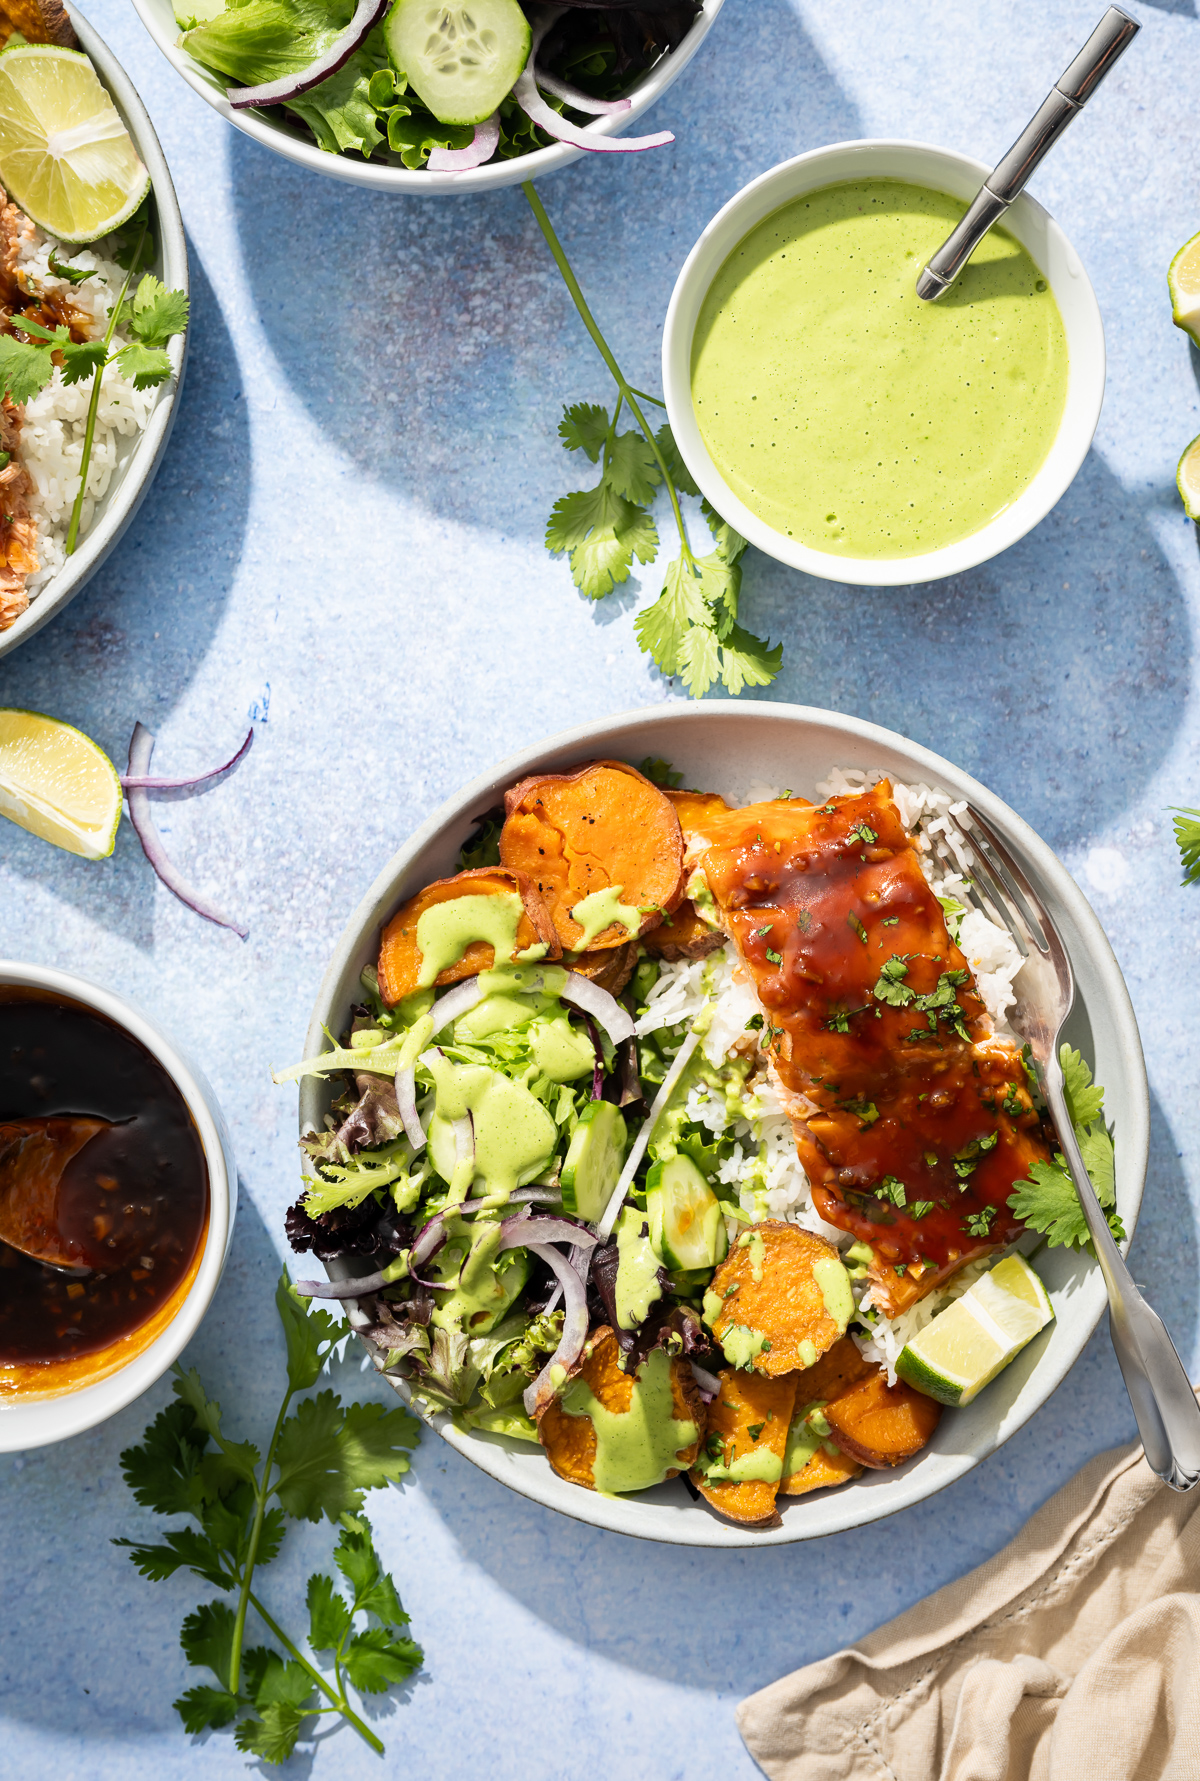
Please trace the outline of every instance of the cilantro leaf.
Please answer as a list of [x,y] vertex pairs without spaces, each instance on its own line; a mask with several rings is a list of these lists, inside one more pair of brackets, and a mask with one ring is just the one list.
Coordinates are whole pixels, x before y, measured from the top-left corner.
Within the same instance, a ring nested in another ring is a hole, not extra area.
[[305,1715],[301,1710],[286,1702],[270,1703],[263,1711],[261,1718],[249,1717],[239,1722],[235,1730],[234,1739],[237,1748],[245,1753],[257,1755],[270,1764],[279,1765],[286,1761],[293,1753]]
[[394,1637],[386,1627],[373,1627],[355,1636],[346,1649],[345,1667],[352,1685],[361,1693],[379,1693],[406,1680],[420,1665],[423,1659],[423,1650],[408,1637]]
[[297,1294],[285,1267],[276,1289],[275,1302],[286,1340],[288,1381],[294,1392],[310,1389],[317,1379],[332,1348],[349,1333],[349,1323],[335,1317],[321,1307],[318,1301],[306,1301]]
[[392,1627],[408,1625],[409,1617],[404,1610],[390,1574],[383,1572],[373,1545],[370,1525],[365,1517],[344,1517],[343,1532],[334,1553],[335,1562],[354,1592],[355,1611],[369,1612]]
[[303,1665],[295,1661],[286,1661],[276,1652],[263,1646],[245,1654],[244,1662],[248,1686],[254,1703],[261,1711],[271,1704],[284,1703],[300,1709],[309,1701],[314,1691],[313,1679]]
[[[1115,1240],[1124,1240],[1124,1227],[1115,1207],[1115,1162],[1113,1140],[1102,1122],[1103,1089],[1093,1084],[1091,1072],[1079,1053],[1064,1044],[1059,1051],[1069,1109],[1084,1163]],[[1017,1182],[1007,1204],[1023,1223],[1047,1237],[1049,1247],[1062,1246],[1094,1252],[1082,1206],[1061,1154],[1055,1154],[1050,1160],[1033,1163],[1028,1180]]]
[[224,1685],[229,1676],[236,1616],[227,1602],[214,1602],[202,1605],[186,1617],[181,1630],[180,1643],[189,1663],[198,1667],[208,1667]]
[[209,1728],[217,1729],[227,1724],[236,1716],[241,1704],[237,1698],[224,1689],[217,1689],[207,1685],[196,1685],[172,1703],[181,1717],[187,1734],[197,1735]]
[[69,385],[86,380],[103,367],[106,361],[106,348],[103,339],[98,339],[79,343],[68,341],[62,346],[62,376],[64,384]]
[[772,647],[740,626],[734,625],[722,644],[722,681],[727,691],[735,697],[747,686],[765,686],[771,684],[780,671],[783,657],[783,643]]
[[683,660],[682,651],[687,630],[690,625],[708,626],[709,613],[699,580],[680,556],[667,566],[662,593],[657,600],[638,614],[635,620],[635,632],[642,647],[646,649],[662,672],[669,677],[679,672]]
[[178,1401],[168,1404],[145,1431],[141,1445],[124,1450],[119,1457],[122,1473],[137,1502],[161,1515],[193,1513],[202,1500],[202,1485],[197,1467],[209,1441],[198,1425],[191,1406]]
[[545,542],[550,552],[568,552],[574,584],[589,598],[600,599],[629,577],[635,556],[640,563],[651,563],[657,553],[659,540],[654,520],[644,508],[622,497],[603,480],[595,489],[568,494],[555,503],[547,528]]
[[78,285],[89,278],[102,276],[94,269],[85,269],[65,264],[58,260],[56,249],[52,248],[49,255],[48,264],[49,271],[54,275],[68,281],[73,285]]
[[1174,824],[1175,840],[1180,853],[1184,875],[1181,883],[1185,886],[1200,882],[1200,810],[1174,806],[1176,812]]
[[615,437],[605,470],[605,480],[617,494],[637,504],[650,502],[663,478],[653,453],[640,431],[626,431]]
[[258,1449],[250,1442],[232,1443],[221,1432],[221,1414],[219,1402],[208,1400],[196,1369],[185,1372],[176,1362],[173,1369],[177,1376],[173,1388],[179,1398],[192,1409],[198,1426],[214,1441],[220,1450],[222,1464],[214,1480],[241,1478],[252,1485],[256,1485],[256,1470],[260,1457]]
[[695,497],[699,495],[699,489],[683,461],[669,424],[665,421],[655,436],[672,481],[679,493]]
[[220,1589],[233,1587],[237,1579],[218,1546],[212,1539],[192,1528],[184,1528],[166,1533],[163,1545],[150,1546],[123,1539],[113,1540],[114,1545],[129,1548],[132,1561],[141,1574],[152,1580],[161,1581],[185,1567]]
[[747,547],[747,540],[728,523],[705,498],[702,502],[702,511],[707,522],[718,553],[730,564],[736,563]]
[[679,649],[679,666],[684,686],[696,698],[703,697],[720,673],[720,646],[716,630],[704,624],[694,624],[684,632]]
[[730,634],[736,623],[742,578],[741,566],[724,558],[718,550],[707,556],[695,560],[703,594],[713,614],[709,622],[715,624],[717,635],[723,640]]
[[1060,1063],[1064,1080],[1064,1091],[1070,1116],[1076,1128],[1090,1126],[1102,1116],[1105,1090],[1093,1082],[1090,1069],[1079,1052],[1064,1044],[1060,1052]]
[[186,330],[189,314],[189,299],[181,290],[170,290],[152,274],[145,274],[140,282],[131,306],[127,305],[125,319],[129,328],[143,345],[153,348],[164,347],[169,338]]
[[274,1489],[285,1512],[297,1519],[319,1520],[323,1513],[332,1521],[361,1507],[365,1491],[401,1477],[409,1468],[408,1452],[419,1439],[419,1424],[402,1406],[389,1411],[377,1403],[350,1404],[344,1408],[336,1394],[328,1390],[300,1403],[295,1414],[283,1425],[275,1454],[281,1473]]
[[21,405],[32,399],[49,383],[53,375],[54,366],[50,348],[43,344],[20,342],[10,335],[2,335],[0,339],[0,381],[6,394],[14,404]]
[[[151,348],[134,341],[121,349],[114,355],[123,375],[133,383],[136,389],[143,390],[153,387],[167,380],[172,375],[172,366],[168,354],[160,348]],[[68,381],[76,381],[87,372],[81,369],[76,377]]]
[[670,763],[659,757],[646,757],[639,765],[639,769],[645,777],[662,788],[674,789],[681,785],[683,777],[682,773],[673,770]]
[[558,429],[564,448],[569,451],[582,450],[591,462],[597,462],[603,449],[610,425],[610,417],[606,409],[597,404],[579,404],[565,407]]
[[310,1619],[309,1641],[314,1650],[337,1649],[352,1625],[352,1613],[343,1598],[336,1593],[333,1579],[326,1574],[314,1573],[308,1580],[306,1598]]

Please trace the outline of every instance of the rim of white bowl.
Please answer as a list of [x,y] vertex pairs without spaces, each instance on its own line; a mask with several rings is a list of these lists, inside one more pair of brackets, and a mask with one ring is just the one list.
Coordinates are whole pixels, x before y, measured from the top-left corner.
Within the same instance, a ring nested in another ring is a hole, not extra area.
[[[59,613],[78,594],[100,568],[134,518],[158,470],[174,425],[185,368],[189,331],[170,340],[167,349],[174,376],[162,387],[145,426],[99,505],[101,509],[77,549],[13,625],[0,634],[0,657],[19,647]],[[163,278],[168,287],[189,292],[188,260],[184,226],[169,169],[148,114],[126,72],[83,14],[69,4],[67,9],[80,41],[110,94],[151,177],[158,215]]]
[[133,1036],[158,1061],[180,1090],[199,1134],[209,1174],[209,1219],[201,1261],[186,1295],[168,1326],[145,1348],[105,1378],[42,1397],[0,1399],[0,1452],[21,1451],[65,1440],[111,1417],[146,1392],[178,1357],[197,1330],[215,1294],[229,1252],[237,1203],[237,1170],[229,1133],[216,1096],[203,1074],[141,1010],[111,990],[75,973],[0,957],[0,986],[45,990],[93,1008]]
[[[416,196],[457,195],[502,188],[538,178],[566,166],[590,152],[562,143],[516,159],[458,172],[432,172],[377,165],[326,152],[262,110],[234,110],[218,77],[176,45],[179,29],[170,0],[133,0],[134,7],[154,42],[188,84],[229,123],[266,148],[311,171],[372,190]],[[681,75],[708,35],[725,0],[703,0],[703,10],[678,48],[664,56],[629,91],[630,111],[598,118],[584,126],[591,135],[613,136],[625,133]]]
[[[1149,1152],[1149,1090],[1136,1018],[1120,968],[1099,920],[1060,860],[1029,824],[982,784],[938,754],[888,729],[841,713],[780,703],[714,700],[698,705],[668,704],[617,714],[555,734],[501,761],[444,802],[414,833],[381,871],[344,928],[322,981],[305,1041],[305,1057],[323,1050],[327,1031],[339,1031],[356,993],[360,968],[376,956],[380,928],[423,875],[453,871],[457,850],[481,812],[499,803],[504,788],[530,773],[591,757],[659,755],[685,763],[692,752],[728,749],[738,730],[793,725],[836,732],[828,765],[895,768],[888,762],[899,760],[911,777],[944,784],[972,802],[1013,849],[1064,932],[1080,983],[1077,1004],[1082,1022],[1104,1017],[1104,1043],[1120,1063],[1120,1091],[1110,1069],[1105,1086],[1124,1106],[1116,1127],[1118,1195],[1129,1238],[1140,1212]],[[1108,1305],[1099,1269],[1060,1249],[1050,1253],[1060,1271],[1079,1270],[1068,1285],[1054,1287],[1072,1313],[1072,1331],[1048,1354],[1052,1325],[1001,1375],[983,1436],[969,1451],[953,1448],[954,1423],[906,1468],[865,1474],[853,1486],[791,1504],[777,1529],[741,1529],[700,1504],[680,1503],[673,1483],[630,1498],[609,1498],[568,1484],[554,1476],[540,1449],[500,1437],[459,1432],[443,1414],[429,1420],[442,1438],[481,1470],[517,1493],[589,1525],[650,1541],[704,1548],[772,1547],[854,1529],[912,1506],[954,1483],[1008,1441],[1046,1402],[1074,1365]],[[330,1088],[309,1077],[300,1083],[299,1131],[318,1126]],[[326,1272],[346,1278],[346,1264],[334,1264]],[[418,863],[434,847],[442,850],[439,858]],[[975,1405],[955,1415],[970,1418]]]
[[1068,386],[1062,421],[1045,461],[1017,499],[978,531],[938,550],[902,558],[863,558],[835,555],[800,543],[758,517],[729,486],[714,463],[701,436],[691,397],[691,360],[694,331],[703,300],[719,268],[746,234],[767,216],[806,191],[863,178],[894,178],[924,185],[969,202],[992,168],[958,151],[903,139],[862,139],[827,145],[787,160],[753,180],[724,205],[702,232],[679,273],[667,310],[662,347],[664,395],[671,428],[685,464],[709,502],[753,544],[782,563],[823,579],[862,586],[899,586],[941,579],[976,567],[1019,541],[1053,509],[1082,467],[1098,423],[1105,390],[1106,356],[1101,312],[1088,275],[1064,231],[1035,199],[1022,193],[1001,225],[1017,238],[1048,281],[1062,315],[1068,343]]

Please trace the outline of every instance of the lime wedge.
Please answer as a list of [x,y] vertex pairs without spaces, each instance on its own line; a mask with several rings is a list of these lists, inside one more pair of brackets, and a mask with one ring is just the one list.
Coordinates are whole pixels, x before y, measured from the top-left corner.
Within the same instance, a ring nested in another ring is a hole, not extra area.
[[1192,520],[1200,521],[1200,435],[1186,447],[1179,463],[1177,473],[1177,485],[1182,498],[1186,514]]
[[114,764],[94,742],[71,726],[38,712],[0,707],[0,813],[38,837],[72,853],[92,860],[111,855],[121,813],[122,789]]
[[0,61],[0,182],[36,224],[66,243],[93,241],[119,226],[138,208],[150,188],[150,179],[111,100],[85,54],[52,45],[30,44],[6,51]]
[[947,1405],[967,1405],[1055,1315],[1043,1283],[1020,1254],[1007,1257],[979,1279],[965,1294],[937,1316],[902,1350],[896,1364],[897,1373],[913,1387]]
[[1193,340],[1200,346],[1200,233],[1197,233],[1178,251],[1169,268],[1168,281],[1175,324],[1189,333]]

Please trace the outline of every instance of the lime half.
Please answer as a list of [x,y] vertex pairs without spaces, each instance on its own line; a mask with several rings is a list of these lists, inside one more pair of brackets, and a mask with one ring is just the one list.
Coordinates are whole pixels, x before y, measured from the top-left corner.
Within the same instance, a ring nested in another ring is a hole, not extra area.
[[72,853],[93,860],[111,855],[121,814],[122,790],[117,770],[104,752],[80,730],[41,713],[0,707],[0,812],[34,835]]
[[1181,248],[1172,261],[1168,274],[1168,280],[1174,323],[1189,333],[1193,340],[1200,346],[1200,232]]
[[85,54],[52,45],[28,44],[5,52],[0,59],[0,182],[36,224],[65,242],[80,243],[97,239],[120,225],[138,208],[150,188],[150,178],[109,95]]
[[1177,473],[1177,484],[1188,518],[1200,522],[1200,435],[1186,447],[1179,463]]
[[947,1405],[965,1405],[973,1399],[1055,1315],[1043,1283],[1022,1256],[1012,1254],[980,1278],[964,1295],[937,1316],[902,1350],[896,1364],[897,1373],[913,1387]]

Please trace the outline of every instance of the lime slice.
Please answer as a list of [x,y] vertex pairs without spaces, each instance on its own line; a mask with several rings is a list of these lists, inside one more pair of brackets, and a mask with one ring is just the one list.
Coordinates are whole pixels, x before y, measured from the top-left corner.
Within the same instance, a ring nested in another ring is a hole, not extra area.
[[1187,516],[1193,520],[1200,521],[1200,435],[1186,447],[1179,463],[1177,473],[1177,483]]
[[92,860],[111,855],[121,813],[122,789],[114,764],[94,742],[71,726],[38,712],[0,708],[0,812],[33,834],[72,853]]
[[1172,261],[1168,274],[1168,281],[1175,324],[1189,333],[1196,344],[1200,347],[1200,232],[1181,248]]
[[937,1316],[902,1350],[896,1364],[897,1373],[913,1387],[947,1405],[967,1405],[1055,1315],[1043,1284],[1021,1255],[1011,1255],[980,1278],[964,1295]]
[[85,54],[52,45],[30,44],[6,51],[0,61],[0,182],[36,224],[66,243],[83,243],[103,236],[131,217],[150,189],[150,179],[111,100]]

